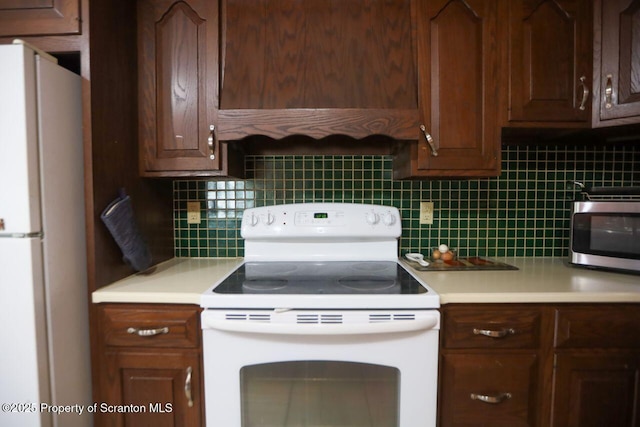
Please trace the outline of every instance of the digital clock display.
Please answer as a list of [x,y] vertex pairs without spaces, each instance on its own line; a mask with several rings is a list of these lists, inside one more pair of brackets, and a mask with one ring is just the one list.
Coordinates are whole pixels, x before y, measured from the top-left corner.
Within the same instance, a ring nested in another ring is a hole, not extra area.
[[314,219],[324,219],[328,218],[328,213],[324,212],[316,212],[318,213],[314,213]]

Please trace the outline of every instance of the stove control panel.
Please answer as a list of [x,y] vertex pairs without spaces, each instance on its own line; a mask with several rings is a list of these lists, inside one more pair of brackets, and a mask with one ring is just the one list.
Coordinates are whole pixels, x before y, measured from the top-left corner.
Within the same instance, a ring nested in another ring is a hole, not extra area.
[[295,213],[294,222],[296,226],[345,226],[345,215],[344,211],[325,210],[323,211],[299,211]]
[[401,231],[400,213],[397,208],[389,206],[340,203],[310,203],[306,204],[291,204],[246,209],[243,214],[241,230],[242,236],[246,239],[256,238],[265,239],[283,237],[349,237],[369,239],[379,237],[399,238]]

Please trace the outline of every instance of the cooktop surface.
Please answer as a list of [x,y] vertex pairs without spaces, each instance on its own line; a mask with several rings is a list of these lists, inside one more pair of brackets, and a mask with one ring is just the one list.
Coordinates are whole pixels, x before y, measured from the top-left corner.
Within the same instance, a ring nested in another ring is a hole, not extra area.
[[271,310],[312,309],[330,310],[335,309],[431,309],[439,307],[439,295],[397,261],[384,261],[324,261],[320,262],[308,261],[247,261],[207,290],[201,295],[201,307],[208,309],[267,309]]
[[332,261],[330,262],[246,262],[212,290],[216,294],[245,294],[336,295],[353,294],[382,295],[423,294],[430,291],[396,262],[390,261]]

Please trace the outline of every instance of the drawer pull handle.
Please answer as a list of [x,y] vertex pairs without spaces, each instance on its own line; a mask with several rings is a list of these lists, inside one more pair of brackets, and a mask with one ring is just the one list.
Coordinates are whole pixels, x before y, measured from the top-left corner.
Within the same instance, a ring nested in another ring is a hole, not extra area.
[[129,327],[126,332],[130,334],[135,334],[141,337],[149,337],[169,333],[169,328],[167,327],[160,328],[154,329],[140,329]]
[[187,401],[189,407],[193,407],[192,390],[192,367],[189,366],[186,370],[186,374],[184,386],[184,390]]
[[485,395],[473,393],[470,394],[470,398],[473,400],[477,400],[483,402],[491,404],[499,404],[512,397],[511,393],[501,393],[495,396]]
[[499,330],[490,330],[474,328],[472,333],[475,335],[480,335],[489,337],[494,338],[502,338],[511,335],[515,334],[515,330],[511,328]]

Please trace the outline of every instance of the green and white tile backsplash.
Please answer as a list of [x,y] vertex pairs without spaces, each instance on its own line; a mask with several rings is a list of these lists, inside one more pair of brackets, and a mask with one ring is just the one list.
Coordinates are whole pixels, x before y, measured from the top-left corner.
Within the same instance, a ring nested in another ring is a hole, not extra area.
[[[569,216],[570,204],[577,192],[571,181],[580,181],[593,186],[640,185],[640,143],[633,144],[598,146],[503,146],[502,175],[492,179],[397,181],[392,179],[392,158],[387,156],[250,156],[246,158],[246,169],[249,180],[175,180],[174,187],[175,256],[180,257],[235,257],[244,255],[243,241],[240,235],[241,216],[245,208],[285,203],[346,202],[391,205],[400,209],[403,231],[400,241],[400,254],[411,251],[426,253],[440,243],[446,243],[462,256],[566,256],[569,239]],[[432,225],[419,225],[420,201],[434,202],[434,220]],[[187,224],[187,202],[200,202],[202,221],[198,224]]]

